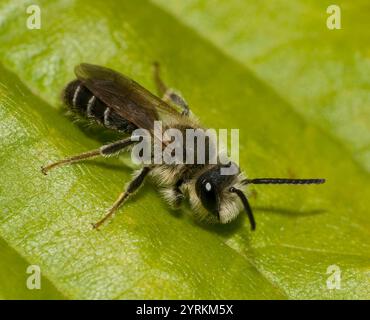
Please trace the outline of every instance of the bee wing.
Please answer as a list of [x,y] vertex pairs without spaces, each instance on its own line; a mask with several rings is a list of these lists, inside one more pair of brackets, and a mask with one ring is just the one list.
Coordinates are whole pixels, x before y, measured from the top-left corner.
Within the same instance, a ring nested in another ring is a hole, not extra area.
[[133,80],[111,69],[100,66],[84,63],[75,67],[75,73],[78,79],[95,95],[108,106],[112,108],[116,113],[134,124],[138,127],[152,131],[155,120],[159,120],[159,114],[164,113],[173,117],[179,116],[179,112],[168,104],[153,94]]

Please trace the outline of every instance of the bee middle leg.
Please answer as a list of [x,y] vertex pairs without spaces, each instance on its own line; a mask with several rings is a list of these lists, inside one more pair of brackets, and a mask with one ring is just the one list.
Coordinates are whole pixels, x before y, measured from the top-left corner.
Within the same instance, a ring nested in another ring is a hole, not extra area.
[[93,229],[98,229],[102,224],[110,218],[113,217],[118,208],[122,205],[124,201],[138,189],[143,183],[145,178],[150,171],[150,167],[144,167],[140,172],[129,184],[127,188],[124,192],[122,192],[103,218],[93,225]]
[[121,140],[117,141],[110,144],[104,145],[98,149],[86,152],[70,157],[57,161],[46,166],[42,166],[41,169],[42,173],[47,174],[47,172],[54,168],[74,163],[77,163],[84,160],[94,158],[98,156],[107,156],[115,154],[121,151],[127,147],[135,142],[131,140],[131,138]]
[[183,109],[182,114],[188,116],[190,111],[189,107],[187,103],[183,97],[177,92],[173,89],[168,87],[167,86],[163,81],[160,76],[160,67],[158,62],[154,62],[154,80],[156,84],[157,88],[157,90],[162,97],[162,100],[173,104]]

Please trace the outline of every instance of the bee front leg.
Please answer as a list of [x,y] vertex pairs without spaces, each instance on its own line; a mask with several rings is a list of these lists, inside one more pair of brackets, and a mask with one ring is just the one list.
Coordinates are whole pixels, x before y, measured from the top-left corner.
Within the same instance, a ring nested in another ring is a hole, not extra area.
[[189,107],[187,103],[180,93],[173,89],[167,87],[165,83],[163,81],[160,76],[160,67],[158,62],[154,62],[154,80],[156,84],[159,94],[162,95],[162,99],[166,102],[174,104],[179,107],[183,108],[182,115],[188,116],[190,111]]
[[176,182],[176,183],[173,187],[167,190],[164,194],[165,198],[169,204],[173,209],[178,209],[181,205],[184,198],[184,195],[181,190],[181,185],[182,185],[184,181],[181,179]]
[[144,167],[140,172],[129,184],[126,190],[127,191],[122,192],[104,217],[96,223],[92,225],[94,229],[98,229],[103,223],[114,215],[117,210],[129,196],[133,194],[140,187],[144,181],[145,177],[146,177],[150,170],[150,168],[148,167]]
[[98,156],[107,156],[115,154],[121,151],[128,146],[135,142],[131,140],[131,137],[126,139],[120,140],[103,146],[98,149],[86,152],[70,157],[57,161],[46,166],[42,166],[41,169],[42,173],[46,175],[48,171],[54,168],[74,163],[77,163],[84,160],[94,158]]
[[183,179],[179,179],[175,185],[174,190],[175,200],[174,198],[173,207],[175,208],[179,208],[184,198],[184,195],[181,190],[181,186],[183,185],[184,181]]
[[181,205],[183,201],[184,197],[185,196],[181,193],[183,192],[175,192],[175,198],[172,203],[172,207],[175,209],[178,209]]

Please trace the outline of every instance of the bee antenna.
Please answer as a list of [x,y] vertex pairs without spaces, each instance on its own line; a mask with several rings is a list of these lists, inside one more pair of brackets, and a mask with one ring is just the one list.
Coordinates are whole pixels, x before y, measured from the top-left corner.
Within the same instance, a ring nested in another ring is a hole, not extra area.
[[249,219],[251,225],[251,229],[253,232],[256,228],[256,223],[251,208],[247,199],[243,192],[241,190],[234,188],[236,187],[232,187],[228,190],[231,191],[229,192],[236,193],[241,200],[242,202]]
[[259,178],[257,179],[245,179],[240,182],[244,185],[251,184],[321,184],[325,183],[326,179],[297,179],[277,178]]

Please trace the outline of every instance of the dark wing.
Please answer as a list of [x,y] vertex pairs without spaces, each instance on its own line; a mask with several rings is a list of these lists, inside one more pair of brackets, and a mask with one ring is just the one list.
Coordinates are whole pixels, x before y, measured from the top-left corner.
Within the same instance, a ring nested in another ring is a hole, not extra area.
[[159,120],[159,113],[165,113],[174,116],[179,116],[178,111],[153,94],[133,80],[113,70],[100,66],[83,63],[75,67],[75,73],[78,79],[95,95],[103,102],[114,110],[118,115],[131,122],[140,128],[147,129],[153,131],[154,120]]

